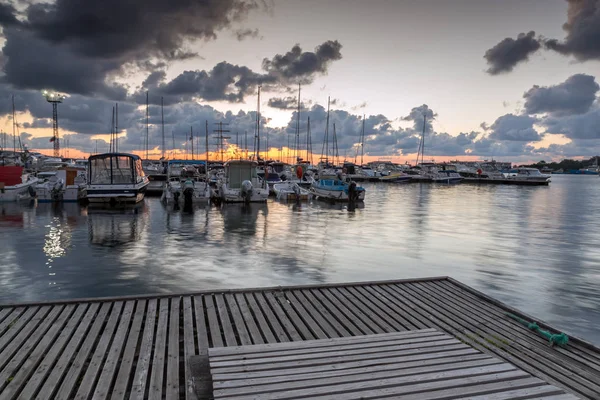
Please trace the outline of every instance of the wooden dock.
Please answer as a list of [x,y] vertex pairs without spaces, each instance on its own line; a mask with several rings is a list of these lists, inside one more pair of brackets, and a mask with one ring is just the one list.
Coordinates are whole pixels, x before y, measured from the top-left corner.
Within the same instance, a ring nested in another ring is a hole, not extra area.
[[[197,399],[194,386],[212,390],[212,383],[195,380],[197,366],[188,361],[199,355],[208,359],[208,348],[257,345],[434,329],[463,343],[448,343],[447,352],[471,350],[465,345],[525,372],[528,377],[582,398],[600,399],[600,349],[582,340],[571,337],[566,347],[550,346],[546,340],[505,315],[510,312],[529,320],[533,318],[508,307],[450,278],[441,278],[362,283],[203,292],[181,295],[128,297],[0,306],[0,399],[130,399]],[[489,384],[503,382],[502,373],[497,375]],[[557,332],[538,320],[540,327]]]

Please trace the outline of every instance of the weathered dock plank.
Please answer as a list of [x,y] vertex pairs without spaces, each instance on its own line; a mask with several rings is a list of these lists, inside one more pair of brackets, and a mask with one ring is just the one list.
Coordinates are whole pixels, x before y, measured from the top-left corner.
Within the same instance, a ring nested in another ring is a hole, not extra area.
[[[429,339],[433,338],[442,347],[445,342],[453,343],[465,349],[469,347],[444,333],[430,329],[422,331],[407,331],[384,335],[374,335],[325,340],[297,342],[290,344],[278,344],[209,349],[209,359],[213,380],[213,395],[215,399],[259,398],[265,399],[318,398],[377,398],[382,395],[400,394],[405,395],[419,393],[424,399],[432,389],[446,388],[454,389],[456,396],[482,393],[479,388],[475,393],[472,386],[487,382],[502,382],[504,387],[496,387],[493,392],[487,389],[488,394],[497,398],[512,398],[502,394],[523,392],[519,382],[532,376],[501,360],[479,352],[478,358],[436,364],[407,366],[405,362],[394,362],[364,369],[348,368],[347,361],[354,361],[355,355],[371,349],[373,342],[383,342],[399,350],[412,349],[415,342],[420,340],[423,334]],[[532,393],[539,398],[549,395],[566,394],[561,390],[538,379],[527,383]],[[326,373],[298,372],[309,364],[320,365],[323,358],[328,359],[326,365],[332,368]],[[276,372],[273,377],[256,376],[257,371],[249,365],[262,365]],[[383,352],[379,358],[384,359],[390,357],[391,352]],[[232,379],[226,377],[236,374],[245,376]],[[323,351],[313,351],[316,346]],[[255,356],[249,360],[248,354]]]
[[[566,347],[550,346],[546,340],[507,316],[509,312],[531,321],[535,319],[452,279],[442,278],[198,292],[187,295],[134,296],[114,298],[0,305],[0,399],[125,398],[140,399],[171,398],[184,400],[202,398],[193,390],[200,386],[209,391],[242,387],[244,379],[251,385],[263,385],[270,381],[310,396],[308,381],[324,382],[336,378],[344,389],[330,398],[352,398],[365,393],[361,385],[365,375],[374,375],[381,386],[378,395],[436,399],[453,395],[497,399],[528,395],[549,398],[600,398],[600,348],[573,336]],[[418,369],[419,374],[446,374],[468,368],[490,368],[502,364],[511,365],[513,369],[491,374],[443,376],[453,387],[437,387],[430,382],[405,383],[398,392],[386,386],[389,379],[407,379],[407,369]],[[214,358],[219,370],[213,378],[228,380],[227,385],[208,379],[195,380],[190,359],[205,354],[204,370],[208,371],[208,350],[218,349],[224,353]],[[235,350],[245,348],[244,372],[236,372]],[[390,337],[403,331],[402,349],[393,346]],[[362,335],[377,335],[377,341],[360,339]],[[332,367],[332,360],[344,366],[343,372]],[[540,327],[557,332],[541,321],[536,321]],[[332,341],[338,341],[343,350],[337,349]],[[422,330],[420,337],[415,337],[414,330]],[[293,346],[308,345],[300,351]],[[504,393],[499,390],[505,383],[507,388]],[[443,339],[440,335],[450,335],[452,339]],[[295,365],[295,375],[288,372]]]

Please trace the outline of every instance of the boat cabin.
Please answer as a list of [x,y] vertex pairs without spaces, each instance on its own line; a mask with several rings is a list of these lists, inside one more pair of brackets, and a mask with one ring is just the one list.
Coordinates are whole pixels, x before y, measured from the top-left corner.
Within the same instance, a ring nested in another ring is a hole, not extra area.
[[142,168],[141,158],[136,155],[125,153],[106,153],[91,156],[89,157],[88,172],[88,181],[90,185],[134,185],[144,182],[145,174]]
[[240,189],[242,186],[242,182],[247,180],[252,182],[253,186],[259,182],[259,178],[257,172],[257,168],[258,164],[256,162],[247,160],[232,160],[225,164],[226,175],[229,189]]

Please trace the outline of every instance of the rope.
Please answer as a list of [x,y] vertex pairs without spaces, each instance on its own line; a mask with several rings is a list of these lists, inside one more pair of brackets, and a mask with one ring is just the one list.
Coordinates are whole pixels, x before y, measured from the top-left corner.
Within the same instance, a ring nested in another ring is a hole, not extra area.
[[511,318],[515,320],[525,326],[529,329],[535,332],[549,340],[550,345],[556,344],[562,346],[566,346],[568,343],[568,337],[565,333],[553,334],[540,328],[536,322],[530,322],[515,315],[510,313],[505,314]]

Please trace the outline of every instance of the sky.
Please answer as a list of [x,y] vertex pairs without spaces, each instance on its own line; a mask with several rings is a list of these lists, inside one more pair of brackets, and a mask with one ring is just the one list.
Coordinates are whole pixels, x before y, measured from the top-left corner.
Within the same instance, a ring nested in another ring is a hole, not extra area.
[[[8,147],[12,148],[12,98],[14,94],[18,137],[28,148],[46,152],[51,148],[51,107],[43,98],[41,90],[57,91],[67,96],[58,109],[62,155],[79,156],[95,151],[107,151],[113,105],[119,104],[119,151],[139,152],[144,149],[146,91],[150,102],[149,153],[156,158],[162,154],[160,102],[163,98],[167,157],[190,149],[190,126],[199,141],[208,120],[211,136],[216,122],[228,123],[232,155],[236,141],[243,148],[246,131],[251,149],[254,142],[258,86],[261,86],[261,151],[266,151],[267,135],[271,157],[293,153],[284,149],[295,142],[298,88],[301,84],[300,149],[305,152],[309,116],[313,153],[321,153],[327,118],[327,102],[330,97],[330,139],[335,122],[340,158],[354,159],[359,148],[362,119],[365,114],[365,154],[368,160],[383,158],[400,162],[414,161],[423,130],[425,134],[425,157],[437,160],[499,158],[515,162],[588,157],[600,154],[600,112],[598,76],[600,69],[600,0],[396,0],[305,0],[207,0],[198,2],[151,0],[60,0],[48,1],[2,0],[0,4],[0,128],[8,133]],[[194,146],[205,151],[203,140]],[[210,148],[215,150],[215,139],[211,137]]]

